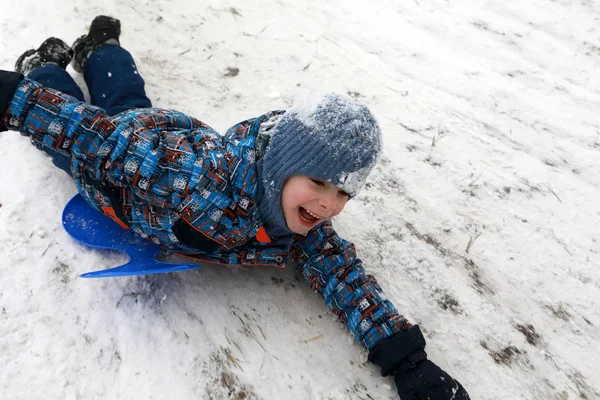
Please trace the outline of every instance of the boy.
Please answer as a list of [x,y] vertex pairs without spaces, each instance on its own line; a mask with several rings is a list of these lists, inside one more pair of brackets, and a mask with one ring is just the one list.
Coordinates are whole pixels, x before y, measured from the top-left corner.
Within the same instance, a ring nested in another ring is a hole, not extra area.
[[[16,73],[0,71],[0,132],[10,128],[30,137],[33,144],[51,155],[55,164],[70,174],[88,203],[120,224],[166,249],[204,261],[229,265],[269,265],[283,267],[290,254],[313,289],[323,295],[326,303],[369,352],[369,360],[382,368],[382,375],[394,375],[400,399],[469,399],[462,386],[428,359],[424,350],[425,340],[418,326],[410,324],[384,296],[375,278],[366,274],[352,244],[339,237],[332,228],[330,219],[342,211],[347,201],[358,193],[376,162],[381,150],[381,134],[377,123],[367,108],[342,97],[331,95],[286,111],[273,111],[240,123],[229,129],[223,137],[202,122],[176,111],[152,108],[131,55],[120,46],[120,21],[100,15],[92,23],[88,34],[77,39],[72,48],[59,39],[49,38],[36,50],[28,50],[17,60]],[[83,94],[65,69],[69,62],[84,75],[93,106],[84,103]]]

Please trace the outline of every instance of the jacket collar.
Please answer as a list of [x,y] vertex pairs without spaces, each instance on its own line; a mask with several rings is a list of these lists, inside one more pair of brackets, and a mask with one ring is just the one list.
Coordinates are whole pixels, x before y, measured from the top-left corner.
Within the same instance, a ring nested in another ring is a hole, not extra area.
[[[233,190],[234,203],[239,204],[239,199],[244,195],[248,200],[247,213],[254,229],[253,233],[261,243],[267,243],[271,240],[284,240],[289,239],[295,234],[288,229],[281,207],[280,198],[274,199],[266,199],[264,187],[265,182],[261,179],[260,162],[257,158],[257,153],[263,155],[268,145],[268,130],[265,126],[274,126],[275,122],[286,111],[276,110],[264,114],[260,116],[241,123],[229,129],[223,139],[225,145],[230,156],[229,166],[232,171],[231,182],[245,181],[248,183],[240,190]],[[247,177],[254,174],[254,179],[248,182]]]

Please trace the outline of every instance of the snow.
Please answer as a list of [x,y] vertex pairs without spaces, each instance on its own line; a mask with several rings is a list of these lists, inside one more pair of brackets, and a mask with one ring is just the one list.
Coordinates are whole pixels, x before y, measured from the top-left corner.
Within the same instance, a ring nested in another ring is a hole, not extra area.
[[302,122],[302,124],[308,127],[318,127],[318,122],[315,118],[315,115],[320,105],[327,102],[327,97],[314,95],[308,98],[298,101],[291,107],[286,110],[286,115],[293,115],[297,119]]
[[372,169],[372,166],[368,166],[353,172],[345,172],[340,176],[339,181],[340,182],[338,187],[343,190],[347,193],[356,193],[361,190],[364,185],[367,181],[370,173]]
[[[11,69],[18,56],[53,35],[70,42],[85,32],[95,14],[105,13],[122,19],[122,43],[135,57],[154,105],[186,111],[222,132],[235,123],[271,110],[289,108],[296,99],[331,92],[349,95],[368,105],[383,129],[384,151],[370,182],[335,221],[336,230],[355,243],[368,270],[376,276],[395,305],[426,332],[428,356],[467,387],[473,399],[599,399],[600,319],[600,208],[600,74],[600,6],[595,1],[415,1],[245,2],[191,2],[156,0],[149,5],[108,0],[98,7],[82,2],[42,2],[34,7],[8,0],[0,20],[5,40],[0,43],[0,68]],[[135,399],[249,398],[264,399],[397,399],[394,383],[366,361],[366,354],[292,269],[233,269],[211,266],[169,275],[91,280],[77,278],[80,273],[115,266],[125,257],[86,249],[72,241],[60,226],[62,208],[77,191],[70,180],[24,138],[13,132],[0,133],[0,398]],[[226,76],[227,68],[239,68],[238,76]]]
[[[287,110],[283,117],[292,116],[305,126],[311,128],[312,134],[320,134],[324,129],[324,124],[328,124],[332,126],[336,126],[346,120],[351,116],[355,118],[354,123],[357,127],[364,126],[360,124],[369,122],[362,122],[369,117],[365,111],[364,106],[352,100],[347,96],[341,96],[334,94],[328,94],[321,96],[312,96],[308,98],[300,100]],[[365,133],[365,136],[370,137],[372,133]]]

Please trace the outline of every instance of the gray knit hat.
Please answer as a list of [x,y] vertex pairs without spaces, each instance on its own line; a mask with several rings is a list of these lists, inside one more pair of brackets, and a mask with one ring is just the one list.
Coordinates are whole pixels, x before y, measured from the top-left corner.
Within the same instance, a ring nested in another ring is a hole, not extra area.
[[345,97],[332,94],[299,104],[286,111],[276,125],[268,149],[258,164],[260,183],[264,192],[260,194],[270,201],[269,208],[262,200],[261,214],[272,213],[279,204],[284,183],[290,176],[301,175],[318,178],[329,182],[348,193],[351,197],[355,196],[363,186],[369,174],[375,165],[381,151],[381,134],[378,124],[367,107]]

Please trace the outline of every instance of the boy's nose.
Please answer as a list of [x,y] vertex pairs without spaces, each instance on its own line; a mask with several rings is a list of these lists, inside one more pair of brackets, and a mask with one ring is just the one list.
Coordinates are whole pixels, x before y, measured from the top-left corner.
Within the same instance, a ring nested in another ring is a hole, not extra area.
[[319,201],[319,205],[320,205],[326,210],[331,213],[334,213],[336,209],[337,205],[337,188],[336,190],[329,192],[325,193],[320,197]]

